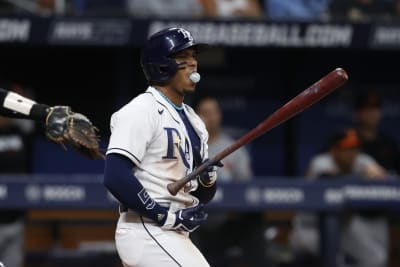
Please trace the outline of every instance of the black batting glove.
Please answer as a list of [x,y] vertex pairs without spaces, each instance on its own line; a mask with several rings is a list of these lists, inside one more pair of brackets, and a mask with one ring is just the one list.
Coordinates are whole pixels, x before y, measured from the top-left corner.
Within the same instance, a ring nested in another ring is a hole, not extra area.
[[[207,169],[203,172],[197,176],[197,178],[201,186],[205,187],[209,187],[213,186],[217,179],[217,171],[218,167],[222,167],[224,166],[221,161],[219,161],[207,167]],[[208,159],[207,159],[202,163],[204,163],[210,160]]]

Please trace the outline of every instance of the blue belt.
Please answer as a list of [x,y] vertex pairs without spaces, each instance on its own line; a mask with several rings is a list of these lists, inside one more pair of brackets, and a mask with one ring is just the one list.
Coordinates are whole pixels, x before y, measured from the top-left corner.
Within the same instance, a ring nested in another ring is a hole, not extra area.
[[[121,213],[128,212],[129,208],[123,204],[121,202],[119,205],[119,212]],[[170,205],[170,203],[159,203],[159,205],[168,209],[169,209]]]

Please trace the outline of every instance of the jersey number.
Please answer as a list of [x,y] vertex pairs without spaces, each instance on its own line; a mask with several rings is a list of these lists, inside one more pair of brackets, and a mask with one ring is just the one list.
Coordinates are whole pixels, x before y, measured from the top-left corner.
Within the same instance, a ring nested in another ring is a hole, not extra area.
[[138,194],[138,196],[141,201],[144,205],[147,210],[153,209],[155,205],[155,201],[148,195],[147,191],[143,188]]

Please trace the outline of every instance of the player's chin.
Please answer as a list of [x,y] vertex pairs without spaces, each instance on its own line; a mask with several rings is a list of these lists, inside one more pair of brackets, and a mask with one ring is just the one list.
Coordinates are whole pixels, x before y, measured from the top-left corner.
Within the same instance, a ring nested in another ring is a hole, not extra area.
[[196,89],[196,84],[192,83],[191,84],[185,87],[185,92],[188,93],[194,93]]
[[184,91],[185,94],[193,94],[195,91],[195,89],[191,88],[193,89],[185,88]]

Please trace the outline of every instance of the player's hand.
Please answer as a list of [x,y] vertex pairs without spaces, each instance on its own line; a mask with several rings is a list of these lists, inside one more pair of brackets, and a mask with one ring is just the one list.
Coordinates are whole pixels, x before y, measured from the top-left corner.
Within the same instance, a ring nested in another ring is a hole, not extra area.
[[208,214],[203,211],[204,205],[200,203],[199,205],[192,207],[184,209],[179,210],[175,212],[168,212],[166,219],[162,227],[164,229],[183,231],[192,232],[196,230],[202,223],[206,221]]
[[[216,182],[217,178],[217,169],[218,167],[222,167],[224,166],[221,161],[218,161],[218,162],[209,166],[208,167],[206,170],[199,175],[198,174],[197,178],[200,184],[204,187],[210,187]],[[210,159],[208,159],[203,162],[203,163],[208,161]]]

